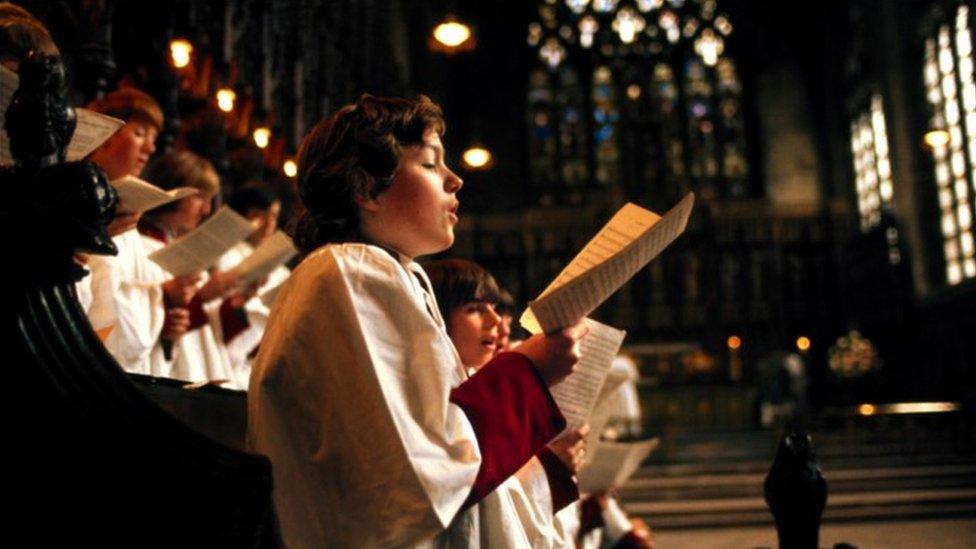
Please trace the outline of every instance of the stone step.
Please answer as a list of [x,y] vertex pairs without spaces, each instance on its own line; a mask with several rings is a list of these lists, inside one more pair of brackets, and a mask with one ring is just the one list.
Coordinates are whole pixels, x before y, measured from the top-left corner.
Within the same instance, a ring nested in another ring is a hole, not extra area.
[[[952,453],[902,453],[853,456],[823,456],[818,454],[818,462],[824,473],[845,469],[860,469],[884,467],[915,466],[938,464],[949,465],[974,464],[974,457]],[[692,477],[704,475],[719,475],[743,473],[760,473],[764,474],[768,471],[773,459],[772,455],[767,458],[761,459],[739,460],[715,459],[711,462],[659,464],[649,463],[643,466],[635,473],[634,478],[651,477],[655,478],[668,477]]]
[[[957,487],[976,487],[976,464],[838,469],[824,472],[831,494],[865,491],[883,491]],[[762,496],[766,472],[751,473],[709,474],[686,476],[646,476],[634,478],[618,491],[621,498],[627,501],[661,501],[685,499],[722,498]]]
[[[899,517],[907,518],[961,516],[976,516],[976,488],[972,487],[847,493],[829,495],[823,522],[834,522],[887,519]],[[762,497],[745,497],[718,499],[692,499],[677,501],[633,502],[622,498],[625,508],[630,514],[644,518],[654,529],[678,529],[724,527],[746,525],[773,525],[772,517]]]

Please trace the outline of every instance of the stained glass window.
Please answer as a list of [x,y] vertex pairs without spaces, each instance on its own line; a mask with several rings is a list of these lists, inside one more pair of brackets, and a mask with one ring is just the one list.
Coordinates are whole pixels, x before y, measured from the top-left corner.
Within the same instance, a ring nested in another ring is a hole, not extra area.
[[976,235],[973,222],[974,200],[976,193],[976,86],[973,75],[972,31],[969,24],[969,7],[960,4],[955,13],[954,21],[940,26],[935,37],[928,39],[925,44],[924,75],[928,100],[933,108],[930,124],[935,138],[927,139],[932,149],[940,213],[940,226],[943,242],[946,281],[951,285],[976,277],[976,251],[973,246]]
[[619,112],[613,75],[609,67],[601,66],[594,69],[592,94],[593,110],[593,138],[595,150],[595,167],[594,176],[596,181],[601,184],[607,184],[618,181],[619,165],[618,129],[619,119]]
[[[556,161],[557,185],[616,185],[661,197],[662,191],[694,189],[705,196],[745,197],[757,191],[750,187],[742,100],[742,86],[734,60],[726,53],[726,41],[733,31],[729,16],[719,11],[717,0],[646,0],[634,1],[540,0],[539,18],[528,27],[528,42],[535,53],[541,70],[549,73],[554,92],[549,111],[552,132],[557,136]],[[533,157],[542,149],[540,141],[531,143],[532,166],[544,164]],[[538,103],[530,99],[531,117],[537,116]],[[529,95],[537,91],[533,72]]]
[[857,116],[851,124],[851,148],[854,165],[855,184],[861,229],[867,231],[880,224],[883,210],[890,210],[893,197],[893,189],[889,146],[882,99],[878,93],[871,97],[870,106]]
[[544,70],[538,69],[531,72],[528,96],[528,113],[530,176],[533,182],[540,184],[555,182],[557,172],[556,149],[556,123],[553,119],[553,92],[548,73]]

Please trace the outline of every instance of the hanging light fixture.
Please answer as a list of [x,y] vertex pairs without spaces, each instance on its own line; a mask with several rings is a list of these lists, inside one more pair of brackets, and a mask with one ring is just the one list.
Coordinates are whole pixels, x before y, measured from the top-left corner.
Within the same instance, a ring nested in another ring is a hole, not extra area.
[[229,88],[221,88],[216,93],[216,98],[219,109],[225,112],[229,112],[233,111],[236,98],[236,92]]
[[452,53],[472,50],[475,46],[475,42],[472,29],[470,26],[460,21],[453,15],[449,13],[442,22],[436,25],[432,32],[429,42],[429,46],[432,50],[439,51],[446,53]]
[[466,167],[477,170],[489,168],[493,159],[491,152],[482,146],[476,145],[466,149],[462,155],[462,159]]
[[287,159],[283,164],[282,168],[285,175],[290,178],[293,178],[297,176],[298,168],[297,163],[292,159]]
[[171,41],[169,45],[171,60],[175,68],[185,68],[190,62],[193,50],[193,46],[188,40],[181,38],[176,38]]
[[252,136],[256,146],[261,149],[266,148],[270,142],[271,133],[272,133],[270,128],[262,126],[254,129]]

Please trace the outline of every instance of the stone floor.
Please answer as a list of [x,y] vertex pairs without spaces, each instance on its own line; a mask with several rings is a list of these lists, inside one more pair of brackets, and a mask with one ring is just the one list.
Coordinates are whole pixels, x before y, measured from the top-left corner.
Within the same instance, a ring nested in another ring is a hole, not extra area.
[[[968,549],[976,547],[976,518],[959,519],[916,520],[892,522],[871,522],[826,524],[821,528],[820,547],[829,548],[841,541],[849,543],[861,549],[923,549],[927,548],[950,549]],[[740,528],[661,531],[654,534],[658,549],[742,549],[777,546],[775,531],[764,527],[738,527]]]

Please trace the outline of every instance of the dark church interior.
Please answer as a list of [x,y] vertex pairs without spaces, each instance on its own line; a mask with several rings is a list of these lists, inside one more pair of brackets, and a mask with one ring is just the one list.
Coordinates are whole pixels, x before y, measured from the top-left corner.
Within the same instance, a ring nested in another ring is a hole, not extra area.
[[[969,0],[842,0],[783,2],[723,0],[14,0],[47,27],[63,61],[64,90],[45,88],[52,102],[80,108],[119,87],[134,86],[155,98],[164,114],[154,153],[188,149],[211,163],[221,179],[214,210],[238,189],[260,183],[281,198],[280,228],[289,234],[303,208],[295,176],[299,145],[317,122],[361,95],[429,97],[444,109],[446,164],[463,179],[455,245],[434,258],[465,258],[483,266],[513,298],[516,319],[621,207],[630,202],[662,215],[691,192],[696,200],[685,231],[590,315],[627,333],[620,351],[636,371],[637,422],[609,436],[624,441],[657,438],[656,448],[615,494],[626,513],[647,523],[655,547],[967,547],[976,530],[976,89],[973,49],[976,9]],[[12,257],[24,258],[4,293],[4,336],[12,397],[8,402],[13,510],[10,536],[32,545],[86,539],[113,545],[279,546],[270,461],[246,446],[247,391],[121,370],[78,304],[73,284],[88,274],[71,260],[79,228],[63,212],[85,189],[34,191],[57,180],[85,181],[70,161],[58,175],[42,160],[35,175],[0,167],[8,191],[1,235]]]

